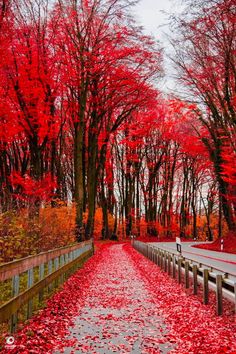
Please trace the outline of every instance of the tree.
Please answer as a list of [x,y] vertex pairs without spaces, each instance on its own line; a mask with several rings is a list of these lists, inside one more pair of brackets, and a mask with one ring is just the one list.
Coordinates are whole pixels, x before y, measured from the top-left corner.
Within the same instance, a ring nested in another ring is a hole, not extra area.
[[101,1],[71,1],[68,5],[60,1],[57,10],[61,19],[60,27],[63,35],[58,45],[60,55],[64,55],[64,64],[62,77],[66,90],[68,109],[71,113],[70,118],[72,122],[74,142],[74,164],[77,236],[79,240],[84,239],[83,228],[83,214],[88,202],[88,220],[85,228],[86,238],[92,237],[93,225],[98,182],[104,169],[108,143],[112,135],[124,121],[131,117],[132,112],[145,105],[147,101],[155,95],[155,90],[150,87],[149,82],[160,70],[160,51],[156,49],[153,41],[142,35],[138,29],[133,26],[126,13],[127,8],[134,2],[120,0],[112,1]]
[[196,4],[191,2],[189,9],[189,15],[184,14],[177,19],[178,35],[179,36],[175,43],[176,57],[175,62],[179,68],[180,78],[182,82],[192,93],[192,97],[195,101],[198,100],[198,118],[209,133],[208,137],[201,137],[208,150],[210,157],[213,162],[216,176],[219,188],[219,193],[224,216],[230,231],[236,231],[235,216],[235,201],[232,197],[233,191],[231,180],[223,177],[227,162],[227,155],[226,151],[230,152],[234,163],[235,159],[235,136],[236,132],[235,109],[235,42],[236,36],[235,13],[235,2],[230,0],[201,1]]

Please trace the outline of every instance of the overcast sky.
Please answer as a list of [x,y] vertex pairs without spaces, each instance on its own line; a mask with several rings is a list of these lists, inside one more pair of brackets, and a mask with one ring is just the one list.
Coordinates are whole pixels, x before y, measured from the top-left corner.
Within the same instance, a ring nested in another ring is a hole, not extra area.
[[156,38],[161,39],[163,38],[162,31],[169,29],[165,25],[167,21],[167,16],[164,12],[168,13],[173,10],[173,0],[141,0],[139,4],[135,8],[135,14],[139,23],[141,24],[148,33],[154,35]]
[[[149,34],[153,36],[161,42],[161,46],[164,47],[165,52],[169,50],[170,46],[166,37],[165,34],[166,33],[170,34],[170,29],[168,25],[168,13],[176,13],[180,11],[179,3],[178,0],[140,0],[140,3],[134,8],[135,12],[135,16],[137,20],[138,24],[142,25],[144,29],[145,33]],[[164,91],[169,92],[175,89],[175,85],[173,80],[171,77],[173,74],[173,69],[171,69],[171,66],[167,59],[165,59],[165,66],[166,76],[163,87]]]

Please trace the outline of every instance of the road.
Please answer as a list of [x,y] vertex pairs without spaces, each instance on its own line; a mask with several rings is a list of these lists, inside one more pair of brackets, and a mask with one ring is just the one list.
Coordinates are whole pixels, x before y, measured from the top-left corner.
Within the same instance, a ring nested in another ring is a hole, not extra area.
[[[182,242],[182,255],[186,258],[191,260],[197,263],[201,263],[206,266],[211,267],[220,271],[223,273],[229,273],[229,279],[236,280],[236,254],[233,254],[221,252],[210,251],[193,247],[191,246],[198,244],[197,242]],[[168,251],[172,253],[178,254],[176,247],[176,242],[155,242],[150,244],[164,250]]]

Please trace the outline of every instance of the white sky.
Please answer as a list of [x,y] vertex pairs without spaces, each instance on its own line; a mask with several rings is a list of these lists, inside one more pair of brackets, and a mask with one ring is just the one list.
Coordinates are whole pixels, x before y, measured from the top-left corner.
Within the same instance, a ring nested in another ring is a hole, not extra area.
[[[170,52],[170,46],[166,37],[165,38],[165,33],[170,34],[171,31],[168,25],[168,13],[176,13],[180,11],[180,5],[178,0],[140,0],[139,4],[135,8],[135,16],[139,25],[143,26],[145,33],[153,36],[160,41],[161,46],[164,47],[164,51],[168,52],[168,48]],[[166,57],[164,66],[165,70],[165,74],[166,74],[162,89],[166,92],[175,91],[175,85],[173,79],[171,78],[173,70],[167,58]]]
[[167,26],[163,26],[166,24],[168,15],[166,15],[162,12],[167,12],[173,11],[173,0],[141,0],[139,4],[135,7],[135,11],[138,22],[142,25],[147,33],[154,35],[158,39],[163,39],[162,32],[168,28]]

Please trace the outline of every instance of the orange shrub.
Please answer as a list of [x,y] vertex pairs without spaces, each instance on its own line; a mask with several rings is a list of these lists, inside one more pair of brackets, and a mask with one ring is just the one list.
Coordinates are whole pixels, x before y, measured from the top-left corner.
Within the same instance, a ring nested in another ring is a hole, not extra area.
[[62,207],[52,208],[49,205],[45,208],[41,209],[39,218],[28,219],[28,213],[25,209],[18,212],[7,212],[0,215],[0,263],[7,262],[43,251],[67,245],[75,241],[74,233],[75,223],[75,212],[74,207],[60,206]]

